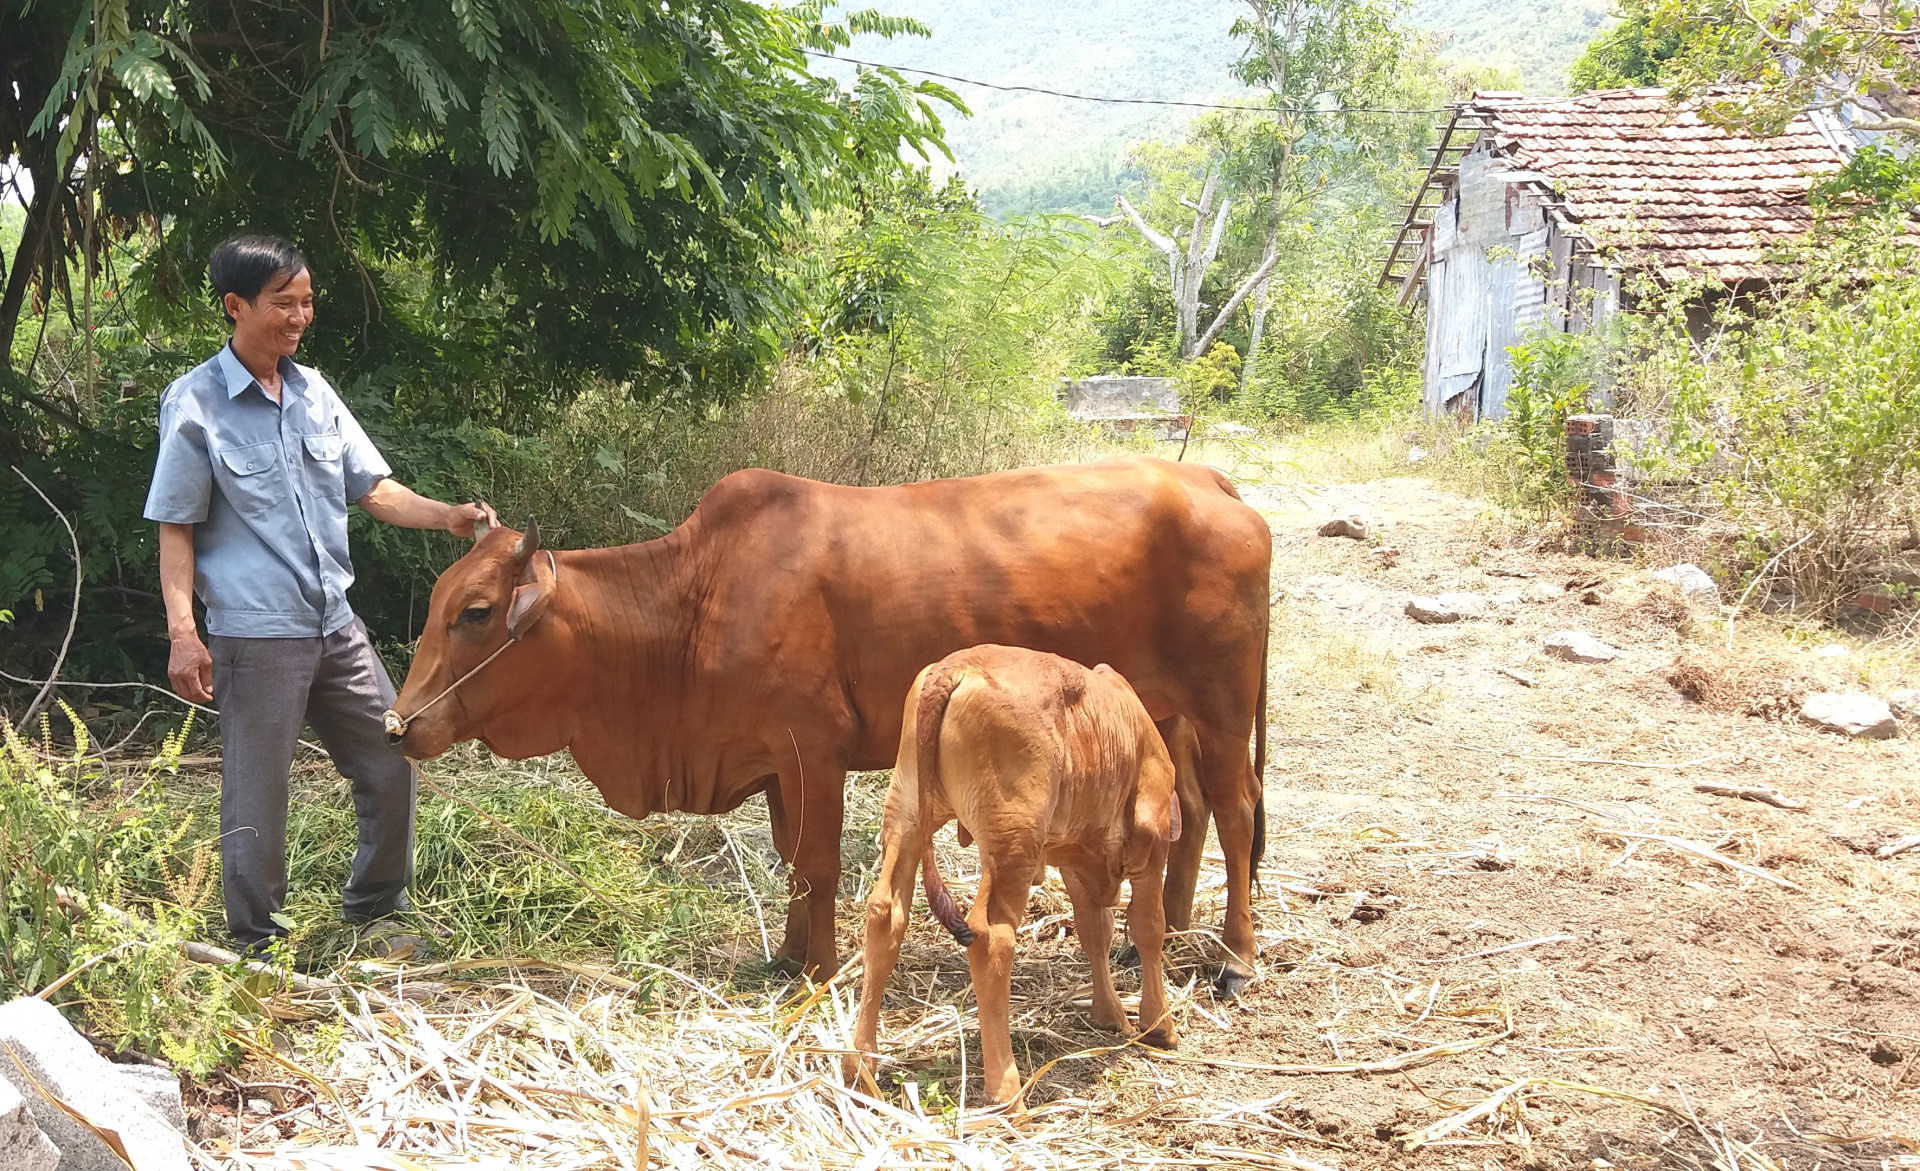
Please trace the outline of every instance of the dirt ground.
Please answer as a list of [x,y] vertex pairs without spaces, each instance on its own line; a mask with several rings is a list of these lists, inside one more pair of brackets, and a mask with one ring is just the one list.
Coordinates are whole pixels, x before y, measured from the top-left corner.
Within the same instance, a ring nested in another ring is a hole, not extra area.
[[[1713,709],[1670,686],[1667,669],[1685,651],[1733,674],[1770,663],[1788,690],[1913,686],[1910,663],[1850,643],[1844,656],[1748,619],[1736,624],[1734,656],[1714,656],[1726,635],[1711,606],[1690,609],[1628,562],[1595,561],[1501,534],[1476,502],[1442,494],[1423,479],[1329,488],[1245,487],[1275,529],[1272,721],[1265,793],[1271,834],[1257,914],[1263,975],[1233,1008],[1194,999],[1177,1056],[1126,1060],[1106,1074],[1142,1112],[1184,1094],[1240,1099],[1252,1108],[1166,1129],[1166,1156],[1261,1163],[1258,1153],[1284,1150],[1344,1167],[1668,1166],[1890,1167],[1920,1162],[1920,852],[1880,861],[1863,851],[1914,829],[1920,760],[1913,723],[1895,740],[1855,741],[1787,719]],[[1509,600],[1484,619],[1423,626],[1401,612],[1409,596],[1455,591],[1542,597],[1571,582],[1582,587],[1547,600]],[[1565,1087],[1537,1087],[1425,1147],[1407,1138],[1529,1077],[1636,1095],[1638,1102]],[[1561,629],[1589,632],[1622,651],[1614,662],[1589,666],[1545,657],[1542,640]],[[1472,1045],[1399,1072],[1286,1073],[1274,1067],[1379,1063],[1450,1041]],[[1804,812],[1694,791],[1697,782],[1770,786],[1807,804]],[[1315,536],[1327,515],[1355,510],[1371,520],[1370,542]],[[1638,834],[1681,838],[1753,870],[1730,870],[1674,844]],[[1048,1093],[1070,1093],[1078,1075],[1062,1072]],[[1218,866],[1214,904],[1195,924],[1218,924]]]
[[[1219,1005],[1207,994],[1225,874],[1212,845],[1191,936],[1170,944],[1182,1046],[1167,1054],[1120,1046],[1090,1025],[1086,973],[1057,877],[1035,891],[1015,967],[1015,1045],[1036,1111],[1016,1128],[990,1117],[977,1144],[954,1137],[956,1096],[979,1106],[978,1047],[964,953],[927,920],[915,922],[890,988],[880,1044],[895,1059],[886,1106],[847,1098],[835,1074],[850,1024],[852,984],[811,992],[754,972],[763,944],[755,934],[715,948],[727,993],[679,1010],[645,1009],[597,980],[550,991],[633,1053],[657,1102],[697,1106],[655,1116],[663,1165],[1068,1167],[1547,1168],[1891,1169],[1920,1161],[1920,850],[1881,860],[1872,851],[1920,827],[1920,725],[1887,740],[1851,740],[1798,722],[1797,702],[1812,690],[1888,690],[1920,684],[1911,649],[1867,645],[1742,617],[1729,655],[1720,614],[1649,581],[1644,567],[1561,552],[1423,479],[1390,478],[1352,486],[1243,486],[1275,531],[1266,858],[1255,910],[1261,972],[1240,1002]],[[533,995],[509,982],[433,985],[434,1028],[399,1001],[349,1024],[365,1033],[324,1075],[396,1149],[464,1153],[473,1109],[518,1110],[517,1101],[463,1098],[462,1121],[400,1119],[383,1098],[431,1088],[440,1057],[392,1057],[423,1036],[483,1036]],[[629,1100],[623,1068],[548,1061],[552,1023],[525,1026],[536,1078],[486,1044],[495,1084],[533,1078],[580,1102]],[[854,955],[884,775],[851,784],[841,950]],[[1409,597],[1453,591],[1498,596],[1484,618],[1422,626],[1402,612]],[[1561,630],[1584,631],[1620,649],[1616,661],[1592,666],[1547,658],[1542,641]],[[1695,791],[1698,783],[1775,787],[1803,810]],[[726,819],[734,838],[766,853],[764,809],[757,802]],[[1326,517],[1354,511],[1371,521],[1366,542],[1315,535]],[[964,900],[974,863],[947,839],[943,870]],[[634,1166],[590,1135],[575,1166]],[[516,1166],[568,1124],[542,1115]],[[731,884],[732,855],[716,855],[715,885]],[[345,1166],[308,1160],[231,1166]]]

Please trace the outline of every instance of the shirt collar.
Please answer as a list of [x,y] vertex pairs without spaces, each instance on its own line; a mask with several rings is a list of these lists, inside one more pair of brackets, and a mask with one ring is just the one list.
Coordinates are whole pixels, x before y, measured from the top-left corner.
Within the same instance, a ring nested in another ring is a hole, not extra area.
[[[234,353],[230,342],[219,351],[217,359],[230,401],[258,382]],[[306,381],[298,366],[290,357],[282,356],[278,361],[278,369],[281,377],[283,398],[289,386],[296,394],[304,393]]]

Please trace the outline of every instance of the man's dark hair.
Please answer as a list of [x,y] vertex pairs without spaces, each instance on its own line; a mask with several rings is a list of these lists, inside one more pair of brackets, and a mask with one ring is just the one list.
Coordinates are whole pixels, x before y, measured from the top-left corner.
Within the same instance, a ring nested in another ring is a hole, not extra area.
[[231,291],[251,303],[270,285],[277,287],[309,267],[306,258],[291,242],[280,236],[263,233],[241,233],[226,238],[214,248],[209,261],[209,274],[216,301],[224,308],[225,295]]

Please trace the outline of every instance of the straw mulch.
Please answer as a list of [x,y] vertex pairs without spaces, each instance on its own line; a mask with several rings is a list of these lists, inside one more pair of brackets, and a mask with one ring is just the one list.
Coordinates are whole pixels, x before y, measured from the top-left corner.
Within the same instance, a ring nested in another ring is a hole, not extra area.
[[[323,1171],[348,1168],[488,1167],[571,1168],[857,1168],[920,1166],[1070,1168],[1132,1164],[1192,1165],[1153,1141],[1161,1123],[1224,1121],[1289,1129],[1286,1121],[1262,1114],[1274,1105],[1173,1095],[1121,1113],[1112,1094],[1052,1100],[1016,1120],[979,1102],[923,1103],[911,1082],[898,1105],[842,1085],[838,1067],[857,1002],[857,969],[783,1000],[729,998],[686,976],[666,974],[689,995],[679,1009],[638,1009],[631,981],[578,966],[570,987],[554,983],[551,970],[525,969],[514,979],[460,989],[394,972],[385,982],[307,995],[308,1007],[337,1015],[347,1038],[323,1069],[250,1043],[257,1064],[277,1067],[307,1089],[282,1096],[287,1108],[198,1153],[202,1166]],[[978,1042],[970,998],[951,988],[941,1000],[889,1013],[882,1039],[892,1057],[967,1054],[957,1043],[962,1029]],[[1044,1029],[1083,989],[1062,983],[1043,1004],[1031,986],[1016,1002],[1015,1028]],[[1145,1062],[1168,1059],[1118,1043],[1061,1058],[1123,1063],[1127,1083],[1164,1084]],[[1320,1167],[1316,1162],[1278,1150],[1240,1153],[1267,1166]],[[441,979],[493,960],[415,969]],[[1181,999],[1194,1009],[1192,984]]]

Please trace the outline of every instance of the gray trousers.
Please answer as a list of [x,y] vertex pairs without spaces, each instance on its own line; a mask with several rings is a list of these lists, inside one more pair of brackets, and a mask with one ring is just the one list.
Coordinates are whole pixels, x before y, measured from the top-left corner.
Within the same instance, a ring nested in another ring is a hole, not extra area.
[[343,900],[343,914],[350,922],[372,919],[406,907],[406,888],[412,877],[416,778],[411,764],[386,744],[381,715],[394,702],[395,690],[362,622],[357,619],[326,638],[252,638],[213,636],[208,640],[223,751],[221,807],[223,886],[228,926],[241,945],[252,945],[286,932],[271,917],[285,906],[287,887],[286,836],[291,762],[303,723],[311,725],[342,775],[349,780],[358,824],[358,844]]

